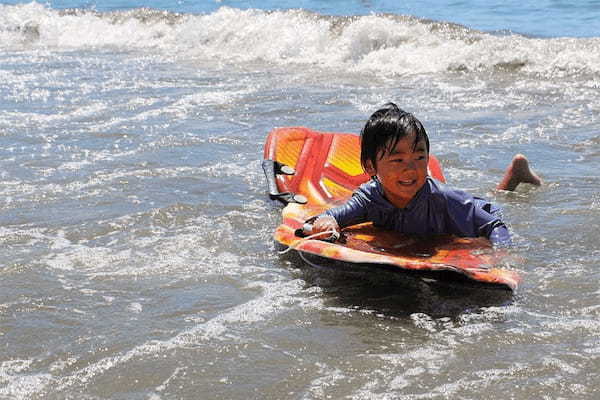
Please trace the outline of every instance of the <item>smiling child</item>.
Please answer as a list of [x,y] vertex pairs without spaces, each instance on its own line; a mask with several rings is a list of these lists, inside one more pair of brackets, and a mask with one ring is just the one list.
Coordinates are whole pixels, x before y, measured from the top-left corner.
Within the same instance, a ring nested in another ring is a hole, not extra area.
[[[510,234],[502,219],[501,210],[485,200],[452,188],[433,179],[428,175],[429,139],[421,122],[411,114],[400,109],[393,103],[388,103],[370,117],[361,133],[361,164],[372,179],[359,187],[345,204],[328,210],[317,217],[313,224],[312,233],[336,230],[359,223],[370,221],[376,226],[406,234],[424,236],[450,234],[462,237],[486,237],[495,245],[509,245],[511,241]],[[521,155],[516,155],[497,189],[514,190],[519,183],[525,182],[538,185],[542,182],[530,169],[526,158]]]

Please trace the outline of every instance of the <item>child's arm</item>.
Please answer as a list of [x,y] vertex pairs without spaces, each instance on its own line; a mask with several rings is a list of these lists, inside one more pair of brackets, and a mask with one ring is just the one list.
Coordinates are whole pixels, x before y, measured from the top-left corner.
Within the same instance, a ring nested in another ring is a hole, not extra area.
[[446,192],[448,223],[449,233],[459,236],[472,237],[476,237],[480,236],[488,238],[494,246],[509,246],[511,243],[511,236],[503,220],[502,212],[499,208],[485,200],[471,195],[465,192],[456,190]]
[[512,244],[511,236],[509,232],[507,227],[503,224],[495,227],[491,232],[488,238],[494,246],[500,247],[504,247],[511,246]]
[[475,205],[474,220],[478,232],[480,236],[485,236],[491,241],[494,246],[504,247],[512,244],[510,232],[504,222],[502,221],[503,217],[501,209],[491,203],[479,198],[475,198],[474,205]]
[[312,223],[312,233],[317,233],[327,231],[334,231],[339,232],[341,228],[366,221],[367,217],[366,207],[368,202],[365,196],[360,194],[360,188],[347,202],[342,205],[332,208],[321,214]]

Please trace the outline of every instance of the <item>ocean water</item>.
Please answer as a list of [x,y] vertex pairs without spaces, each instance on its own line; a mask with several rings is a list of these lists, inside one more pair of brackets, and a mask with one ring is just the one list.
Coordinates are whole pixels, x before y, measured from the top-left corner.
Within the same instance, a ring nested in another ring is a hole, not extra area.
[[[481,399],[597,399],[600,394],[600,289],[598,232],[600,212],[600,2],[596,1],[356,1],[112,1],[99,4],[90,1],[0,2],[0,399]],[[525,279],[516,294],[397,279],[349,276],[314,270],[277,254],[271,235],[280,221],[279,208],[268,201],[260,164],[265,136],[276,126],[306,126],[319,130],[358,133],[370,113],[389,100],[414,113],[424,124],[450,183],[501,205],[515,241],[513,266]],[[544,181],[543,187],[520,186],[513,194],[493,190],[514,153],[525,153]]]

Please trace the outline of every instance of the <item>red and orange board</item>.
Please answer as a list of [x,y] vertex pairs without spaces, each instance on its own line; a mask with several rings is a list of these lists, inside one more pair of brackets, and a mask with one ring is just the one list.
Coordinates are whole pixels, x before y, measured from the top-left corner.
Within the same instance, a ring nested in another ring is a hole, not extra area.
[[[268,136],[265,142],[263,167],[267,176],[271,198],[280,200],[286,204],[282,211],[283,221],[274,234],[275,240],[285,246],[291,246],[297,251],[343,262],[344,268],[352,268],[354,264],[364,264],[431,276],[465,278],[470,281],[507,289],[515,290],[521,279],[517,272],[499,267],[501,253],[494,251],[486,238],[460,238],[452,236],[442,236],[423,240],[376,228],[370,222],[343,229],[346,242],[328,242],[320,240],[305,240],[294,234],[307,219],[343,202],[350,197],[354,189],[369,178],[360,165],[360,137],[353,134],[317,132],[304,127],[275,129]],[[429,172],[432,177],[445,183],[445,178],[438,160],[430,155]]]

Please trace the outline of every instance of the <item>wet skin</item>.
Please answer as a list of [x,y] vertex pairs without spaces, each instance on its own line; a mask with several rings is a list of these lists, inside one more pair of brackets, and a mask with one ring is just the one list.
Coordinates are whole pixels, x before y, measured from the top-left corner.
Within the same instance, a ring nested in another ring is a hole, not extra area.
[[[425,141],[421,140],[415,144],[415,134],[411,133],[398,141],[395,147],[390,151],[384,150],[379,153],[375,167],[368,161],[364,167],[366,172],[371,176],[377,176],[382,185],[386,199],[396,207],[404,209],[424,184],[428,175],[428,162],[429,156]],[[313,224],[313,233],[328,231],[339,231],[339,227],[335,219],[330,216],[321,216]]]
[[390,151],[381,152],[374,167],[371,162],[367,162],[366,168],[366,172],[373,176],[377,176],[381,183],[387,200],[398,208],[405,208],[425,182],[428,174],[428,163],[429,155],[427,150],[425,141],[421,140],[415,144],[415,135],[412,133],[399,140],[395,147]]

